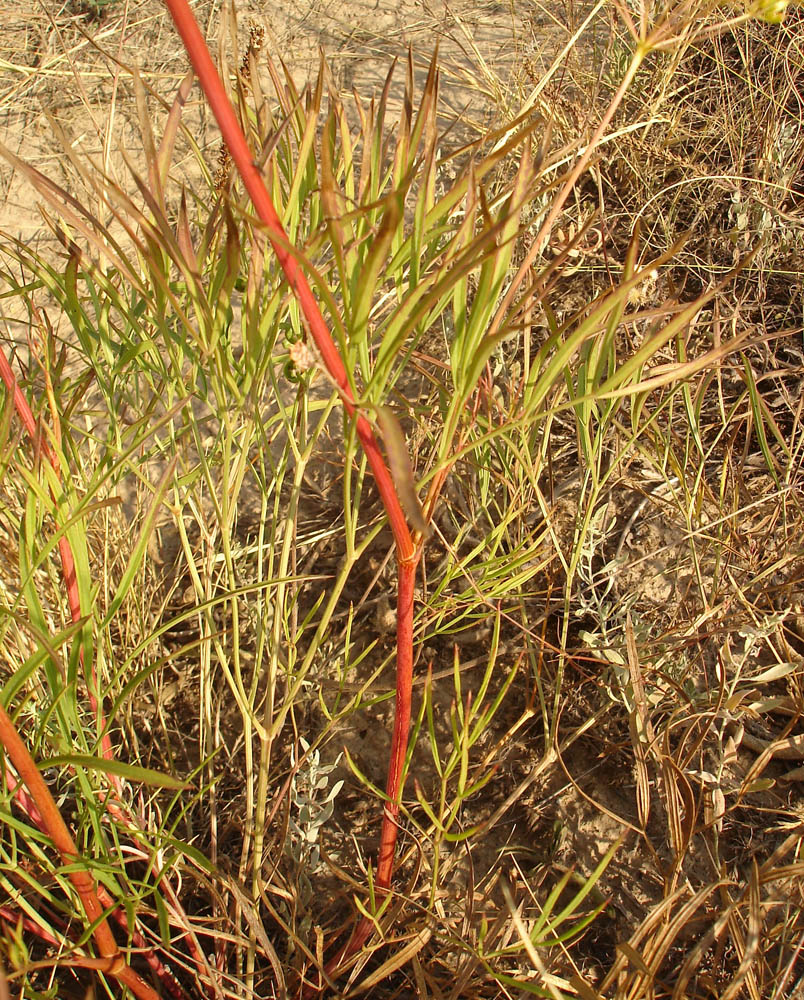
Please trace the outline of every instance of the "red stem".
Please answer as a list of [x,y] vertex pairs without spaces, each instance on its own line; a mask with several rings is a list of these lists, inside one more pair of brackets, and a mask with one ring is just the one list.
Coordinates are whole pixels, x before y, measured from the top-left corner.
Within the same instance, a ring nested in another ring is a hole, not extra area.
[[[2,348],[0,348],[0,376],[12,395],[17,413],[33,443],[39,448],[60,479],[60,466],[56,456],[44,436],[39,434],[32,410],[22,390],[19,385]],[[62,571],[72,622],[78,622],[82,616],[74,557],[70,544],[65,534],[61,534],[58,543],[58,547],[62,564]],[[113,751],[111,741],[95,690],[90,689],[88,693],[91,710],[97,719],[101,734],[101,754],[106,759],[113,759]],[[115,788],[119,792],[119,779],[115,776],[109,775],[110,779]],[[92,676],[92,687],[98,688],[93,665]],[[79,654],[83,665],[83,648]],[[58,499],[54,493],[54,500]]]
[[149,986],[128,966],[116,943],[98,897],[95,881],[88,871],[79,868],[80,855],[56,804],[42,776],[2,704],[0,704],[0,740],[17,772],[31,794],[41,817],[43,825],[65,865],[72,868],[68,876],[80,898],[88,921],[95,925],[93,934],[102,958],[109,960],[104,970],[125,984],[142,1000],[158,1000],[158,994]]
[[[356,409],[345,366],[307,281],[295,257],[288,250],[289,241],[271,199],[196,21],[186,0],[164,0],[218,124],[227,147],[257,214],[266,227],[269,239],[289,284],[296,296],[306,320],[310,334],[331,377],[340,388],[344,405],[350,416],[355,414]],[[384,811],[377,874],[377,887],[384,893],[390,888],[397,833],[403,769],[408,740],[411,709],[413,657],[413,601],[416,570],[421,552],[421,543],[415,545],[380,448],[370,424],[357,412],[357,432],[366,454],[396,542],[398,570],[396,713],[387,785],[389,801]],[[341,961],[359,949],[371,933],[372,923],[363,919],[347,945],[327,966],[327,973],[335,972]]]
[[[298,300],[314,342],[329,373],[341,390],[345,407],[350,416],[355,413],[354,399],[344,364],[309,285],[294,256],[287,249],[289,241],[243,133],[187,0],[164,0],[221,131],[228,150],[245,186],[257,215],[266,227],[269,239],[287,280]],[[389,520],[401,559],[412,558],[415,550],[407,522],[394,489],[393,482],[370,424],[363,416],[357,415],[357,432],[366,454]]]
[[46,943],[54,947],[58,948],[62,947],[62,943],[49,931],[31,918],[14,911],[9,906],[0,906],[0,918],[15,927],[21,920],[23,929],[34,935]]
[[[380,899],[390,890],[398,831],[398,821],[403,787],[404,767],[407,751],[411,714],[411,702],[413,663],[413,611],[416,573],[420,553],[419,549],[413,559],[399,562],[399,584],[397,604],[397,677],[396,710],[386,790],[389,800],[384,807],[375,883]],[[324,973],[332,979],[344,961],[359,951],[368,940],[376,926],[369,917],[363,917],[347,942],[326,964]],[[317,991],[309,989],[304,992],[305,999]]]
[[[162,982],[167,992],[176,1000],[183,1000],[184,992],[176,979],[160,960],[138,929],[130,926],[126,915],[102,885],[97,885],[96,890],[101,905],[110,911],[111,916],[126,934],[130,934],[133,947],[140,949],[144,958],[154,973]],[[7,768],[4,777],[9,792],[14,795],[18,806],[39,829],[48,834],[45,823],[34,801],[23,786]],[[49,933],[31,922],[31,929],[46,941],[50,939],[44,936]],[[127,822],[127,817],[121,815],[121,819]],[[2,906],[0,908],[0,916],[4,915]],[[51,944],[60,944],[54,938]]]
[[[51,837],[64,858],[77,854],[66,826],[46,786],[4,709],[0,705],[2,741],[32,796],[10,774],[6,773],[6,783],[32,821]],[[0,376],[12,395],[16,411],[28,434],[59,476],[60,472],[58,461],[49,444],[38,432],[34,415],[1,347],[0,349]],[[72,620],[76,623],[82,616],[73,552],[66,535],[62,534],[58,543],[62,566],[62,572]],[[86,874],[76,873],[80,880],[72,879],[81,899],[88,917],[92,922],[106,908],[113,906],[112,898]],[[134,928],[132,939],[136,946],[146,945],[146,960],[176,999],[184,994],[176,981]],[[111,741],[95,693],[90,690],[89,697],[91,709],[98,719],[102,732],[101,740],[102,754],[106,759],[113,759]],[[139,997],[157,996],[133,971],[123,969],[116,977],[127,983]],[[95,937],[105,957],[111,956],[116,966],[124,961],[111,934],[100,930],[100,937]],[[12,755],[9,742],[12,733],[19,745],[16,750],[19,760],[26,756],[29,764],[22,769]],[[119,910],[113,914],[125,930],[127,926],[126,916]],[[40,779],[35,790],[25,777],[25,772]],[[42,808],[41,796],[44,791],[52,808]],[[113,950],[104,954],[102,942]],[[118,780],[114,777],[113,784],[118,787]],[[83,663],[83,649],[80,653]]]
[[415,582],[418,559],[418,553],[414,559],[399,562],[397,610],[397,671],[396,710],[386,790],[389,801],[385,805],[377,867],[376,884],[383,891],[390,889],[398,826],[398,820],[403,782],[403,772],[408,743],[411,713],[411,696],[413,677],[413,613]]

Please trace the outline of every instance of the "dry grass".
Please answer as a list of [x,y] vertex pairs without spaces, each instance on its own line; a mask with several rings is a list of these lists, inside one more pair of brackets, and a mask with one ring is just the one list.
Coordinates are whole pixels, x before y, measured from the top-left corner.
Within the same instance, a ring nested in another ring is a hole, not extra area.
[[[536,996],[782,1000],[803,995],[804,777],[804,288],[804,24],[798,7],[778,26],[750,19],[711,35],[686,29],[688,41],[647,58],[532,270],[533,285],[482,373],[425,557],[416,603],[414,727],[395,892],[375,915],[382,932],[339,986],[343,995],[438,998]],[[183,294],[174,260],[160,277],[104,197],[101,175],[131,195],[130,212],[147,213],[130,173],[148,166],[133,78],[113,60],[139,66],[157,139],[186,64],[159,5],[5,9],[0,105],[3,144],[91,207],[138,268],[138,282],[82,285],[86,343],[65,303],[69,261],[52,204],[44,223],[22,170],[0,167],[3,344],[44,425],[60,427],[87,564],[98,668],[118,760],[192,783],[179,792],[149,786],[140,772],[128,771],[122,819],[98,806],[109,777],[64,760],[46,776],[99,880],[137,916],[137,951],[162,956],[183,996],[295,996],[358,908],[374,914],[371,868],[391,728],[393,629],[390,541],[353,437],[326,385],[288,366],[287,343],[302,335],[233,184],[233,216],[214,202],[215,132],[194,93],[174,155],[164,218],[191,237],[210,293],[196,345],[176,335],[154,354],[131,330],[159,328],[161,284]],[[506,10],[514,59],[503,67],[466,8],[428,12],[427,30],[443,30],[445,100],[433,186],[438,198],[496,143],[466,147],[528,106],[548,121],[543,183],[513,247],[513,268],[525,260],[554,189],[606,110],[633,48],[620,10],[603,6],[560,59],[588,12],[569,5],[539,15]],[[6,396],[1,420],[0,575],[3,701],[39,758],[98,752],[52,553],[55,515]],[[77,905],[32,818],[4,790],[0,807],[0,993],[34,998],[116,990],[68,961],[85,950]],[[437,473],[451,391],[448,319],[439,316],[385,371],[385,394],[402,417],[419,475]],[[391,30],[379,40],[312,6],[305,16],[337,44],[331,76],[366,93],[396,52]],[[300,144],[293,93],[273,93],[264,50],[253,58],[273,121],[251,119],[260,139],[275,134],[273,190],[288,193]],[[317,173],[297,172],[308,199],[287,224],[328,280],[338,267],[315,214]],[[536,401],[532,390],[541,350],[602,313],[608,318]],[[267,29],[298,84],[311,79],[305,21],[278,13]],[[390,328],[406,263],[381,287],[371,324]],[[479,220],[514,181],[512,156],[488,175]],[[686,308],[691,317],[618,383],[614,377]],[[260,95],[240,74],[243,106],[259,107]],[[106,621],[128,567],[135,567],[118,612]],[[403,85],[393,83],[387,120],[397,120]],[[468,274],[465,295],[471,304],[483,281]],[[217,348],[241,322],[245,341]],[[378,345],[353,362],[367,374]],[[351,104],[337,129],[360,124]],[[230,65],[243,65],[223,32]]]

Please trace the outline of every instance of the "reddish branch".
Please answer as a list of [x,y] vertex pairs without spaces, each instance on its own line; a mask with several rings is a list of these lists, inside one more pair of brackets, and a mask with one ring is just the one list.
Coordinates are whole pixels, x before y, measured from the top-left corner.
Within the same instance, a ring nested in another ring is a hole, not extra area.
[[[57,458],[44,436],[40,433],[30,406],[16,379],[4,352],[0,349],[0,375],[13,399],[16,411],[34,445],[50,464],[54,470],[58,479],[61,480],[61,469]],[[62,564],[62,576],[64,581],[72,622],[77,623],[82,616],[75,562],[73,552],[66,534],[62,533],[59,538],[58,547]],[[96,692],[97,684],[93,666],[89,699],[90,706],[98,722],[101,735],[101,752],[104,758],[110,760],[114,757],[111,742]],[[114,776],[109,776],[118,791],[119,780]],[[83,648],[79,654],[83,665]],[[54,500],[58,502],[58,497],[54,495]]]
[[50,837],[65,866],[69,866],[69,878],[79,896],[89,923],[94,924],[93,936],[104,961],[99,967],[101,971],[114,976],[122,983],[129,987],[140,1000],[158,1000],[158,994],[129,967],[114,938],[98,895],[96,883],[90,872],[81,867],[80,855],[57,806],[42,776],[2,704],[0,704],[0,739],[11,762],[33,798],[45,829]]
[[[27,790],[7,771],[5,777],[7,786],[30,819],[51,838],[65,863],[72,863],[78,859],[78,853],[67,828],[43,779],[4,708],[0,704],[0,742],[5,748]],[[97,968],[112,974],[144,1000],[156,998],[157,994],[128,967],[104,919],[93,933],[103,958]],[[39,433],[31,408],[15,377],[4,352],[0,347],[0,376],[12,395],[16,411],[31,440],[61,478],[58,460],[48,443]],[[112,899],[87,872],[75,871],[70,877],[81,899],[86,915],[91,923],[113,904]],[[58,544],[62,565],[62,572],[72,620],[77,623],[81,618],[81,608],[73,552],[66,535],[62,532]],[[145,959],[175,998],[183,995],[181,989],[153,952],[146,946]],[[100,724],[102,754],[108,760],[113,756],[110,738],[94,691],[89,691],[90,705]],[[128,930],[128,922],[121,910],[112,913],[124,930]],[[131,937],[136,946],[145,946],[145,942],[135,929]]]
[[[170,971],[162,962],[137,928],[131,926],[125,913],[115,902],[103,885],[96,885],[98,900],[126,935],[130,937],[133,946],[141,951],[142,955],[154,974],[161,982],[166,993],[175,1000],[183,1000],[185,994],[178,982]],[[47,826],[33,799],[22,784],[7,770],[5,776],[6,786],[14,797],[18,806],[33,823],[44,833],[49,834]],[[23,926],[44,941],[56,945],[61,945],[45,928],[26,917]],[[79,963],[88,968],[95,967],[86,964],[87,959],[81,958]],[[0,906],[0,915],[9,918]],[[127,817],[122,817],[123,821],[127,821]]]
[[[388,803],[384,811],[376,883],[380,891],[390,888],[397,833],[403,771],[410,723],[413,658],[413,595],[416,570],[422,547],[414,542],[381,450],[369,423],[356,409],[345,366],[314,296],[296,258],[288,249],[289,241],[270,197],[203,37],[186,0],[165,0],[203,90],[220,127],[224,140],[258,216],[265,226],[271,243],[287,280],[296,295],[316,347],[330,375],[340,389],[345,408],[350,416],[356,415],[357,431],[387,513],[396,544],[399,575],[397,614],[397,666],[396,713],[387,785]],[[333,973],[343,959],[356,952],[369,937],[373,924],[363,919],[347,945],[327,966],[327,973]]]

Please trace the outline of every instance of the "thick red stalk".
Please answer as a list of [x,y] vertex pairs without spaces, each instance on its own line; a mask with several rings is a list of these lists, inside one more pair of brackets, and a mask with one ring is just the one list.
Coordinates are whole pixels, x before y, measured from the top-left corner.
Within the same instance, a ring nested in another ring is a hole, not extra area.
[[[340,389],[346,411],[353,416],[356,409],[345,366],[297,259],[288,250],[288,240],[236,116],[194,17],[186,0],[165,0],[197,76],[221,130],[226,145],[259,217],[266,227],[270,241],[289,284],[296,295],[306,320],[310,334],[329,373]],[[398,570],[396,712],[387,784],[388,802],[384,810],[376,884],[383,894],[390,888],[397,835],[403,771],[410,727],[413,659],[413,611],[415,578],[422,544],[415,545],[388,469],[370,424],[358,412],[357,431],[387,513],[397,548]],[[370,935],[373,925],[365,918],[358,926],[345,948],[327,964],[327,973],[334,973],[342,960],[357,951]]]
[[127,916],[121,907],[116,905],[115,901],[102,885],[97,885],[98,897],[102,904],[111,912],[111,916],[125,934],[130,935],[133,947],[140,950],[142,957],[146,962],[155,977],[159,979],[166,994],[176,1000],[185,1000],[185,993],[172,973],[163,963],[138,929],[130,926]]
[[377,865],[376,884],[381,891],[390,888],[398,827],[398,818],[401,800],[403,772],[408,743],[411,713],[411,699],[413,675],[413,611],[416,574],[419,558],[415,557],[409,560],[400,560],[399,567],[397,609],[397,679],[395,719],[386,789],[389,800],[384,808],[380,846]]
[[[133,946],[141,950],[143,957],[154,973],[161,981],[168,994],[176,1000],[183,1000],[185,995],[178,982],[172,974],[164,965],[136,927],[130,927],[127,916],[102,885],[95,885],[99,901],[104,908],[110,911],[111,916],[127,935],[130,934]],[[10,793],[14,795],[18,806],[39,829],[46,834],[49,832],[36,804],[25,788],[8,769],[5,769],[5,783]],[[30,926],[26,923],[26,929],[31,930],[43,939],[47,940],[45,930],[30,922]],[[124,822],[128,822],[129,818],[115,805],[109,810]],[[59,944],[55,939],[50,943]]]
[[[386,788],[388,799],[384,809],[375,882],[380,900],[390,890],[398,831],[398,822],[403,786],[403,773],[408,744],[411,714],[413,667],[413,611],[416,573],[420,554],[419,549],[412,560],[399,560],[399,583],[397,603],[397,680],[395,720]],[[359,923],[345,945],[330,959],[325,968],[326,975],[333,977],[343,962],[359,951],[372,935],[376,924],[365,916]],[[304,998],[312,996],[315,991],[307,990]]]
[[[288,282],[297,297],[314,342],[329,373],[341,390],[345,407],[351,416],[355,413],[354,399],[349,383],[345,366],[309,285],[295,257],[287,249],[289,242],[236,116],[187,0],[164,0],[221,131],[227,147],[251,200],[257,215],[265,225],[271,244]],[[405,560],[413,557],[415,551],[409,528],[380,448],[368,420],[357,414],[357,432],[366,454],[389,519],[400,557]]]
[[95,924],[93,935],[102,957],[109,961],[103,970],[114,976],[130,988],[140,1000],[158,1000],[158,994],[129,968],[116,943],[98,897],[95,881],[89,872],[78,867],[80,855],[55,802],[42,776],[2,704],[0,704],[0,739],[11,762],[33,798],[44,826],[64,864],[72,867],[69,877],[80,899],[89,922]]

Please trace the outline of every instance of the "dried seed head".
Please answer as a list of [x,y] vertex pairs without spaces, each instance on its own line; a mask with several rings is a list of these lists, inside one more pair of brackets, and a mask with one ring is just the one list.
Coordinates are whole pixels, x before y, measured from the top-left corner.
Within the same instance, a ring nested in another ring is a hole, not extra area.
[[264,43],[265,34],[265,30],[264,26],[253,21],[249,25],[250,36],[249,45],[249,49],[256,54],[261,50]]
[[265,31],[264,27],[252,21],[249,26],[249,43],[246,52],[242,58],[239,68],[239,75],[244,82],[249,82],[251,74],[251,65],[250,56],[252,55],[256,58],[259,54],[264,42]]
[[217,168],[214,175],[213,181],[215,189],[218,193],[223,192],[227,185],[231,174],[232,162],[228,149],[222,142],[218,150],[217,162]]

